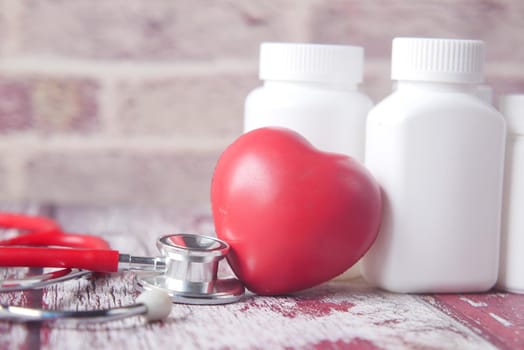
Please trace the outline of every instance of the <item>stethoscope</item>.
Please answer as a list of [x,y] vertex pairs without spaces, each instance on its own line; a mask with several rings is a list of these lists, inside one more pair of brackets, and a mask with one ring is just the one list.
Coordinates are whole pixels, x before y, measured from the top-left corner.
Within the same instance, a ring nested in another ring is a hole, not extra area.
[[[0,241],[0,267],[21,267],[56,268],[51,271],[35,276],[0,281],[0,292],[42,288],[50,284],[81,277],[92,272],[137,271],[137,286],[145,291],[137,300],[137,304],[122,308],[79,312],[38,310],[4,305],[0,305],[0,318],[12,321],[45,321],[66,318],[93,320],[109,320],[142,314],[149,320],[156,320],[166,317],[165,312],[171,309],[171,303],[198,304],[212,305],[236,302],[244,296],[244,287],[238,279],[234,278],[221,279],[217,278],[219,262],[229,253],[229,244],[214,237],[194,234],[180,233],[165,235],[159,238],[156,245],[162,256],[154,257],[143,257],[124,254],[110,248],[106,241],[96,236],[63,232],[57,223],[49,218],[5,213],[0,213],[0,227],[16,229],[23,234]],[[165,306],[168,299],[169,307]]]

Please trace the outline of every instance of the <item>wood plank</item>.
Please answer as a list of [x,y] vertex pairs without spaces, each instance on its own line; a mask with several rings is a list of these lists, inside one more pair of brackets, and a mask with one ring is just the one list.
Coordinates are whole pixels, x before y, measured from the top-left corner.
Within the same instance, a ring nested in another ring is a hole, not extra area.
[[[511,296],[495,294],[477,296],[416,296],[387,293],[371,288],[362,279],[349,282],[335,281],[286,297],[262,297],[250,295],[238,303],[221,306],[198,306],[176,305],[168,320],[148,325],[139,317],[102,324],[80,325],[68,323],[21,325],[0,322],[0,348],[27,349],[66,349],[74,348],[83,349],[120,347],[141,348],[250,348],[375,349],[384,348],[493,349],[493,344],[502,348],[522,347],[519,331],[522,327],[522,299]],[[206,208],[183,211],[134,208],[91,208],[77,207],[57,208],[47,207],[42,211],[59,219],[65,229],[102,235],[114,247],[124,252],[140,255],[156,254],[155,239],[162,234],[174,232],[212,233],[213,227],[212,220]],[[0,301],[15,304],[74,310],[115,307],[131,304],[139,293],[134,284],[134,273],[120,273],[80,279],[48,287],[39,292],[0,293]],[[42,212],[41,208],[23,208],[19,210],[35,213]],[[484,308],[482,303],[489,305],[481,317],[474,313]]]
[[[268,297],[250,296],[238,303],[222,306],[198,306],[176,305],[169,319],[164,322],[146,325],[138,318],[71,329],[58,324],[42,327],[42,348],[56,349],[75,348],[83,349],[106,348],[113,346],[137,348],[300,348],[305,347],[319,349],[350,348],[407,348],[492,349],[491,344],[459,322],[436,309],[419,297],[386,293],[371,288],[361,280],[351,282],[333,282],[287,297]],[[212,220],[208,213],[198,211],[185,213],[153,210],[102,208],[64,208],[56,211],[56,215],[67,229],[102,234],[114,247],[130,253],[143,254],[155,254],[154,241],[160,234],[177,231],[200,232],[212,229]],[[79,280],[47,288],[44,293],[44,304],[52,308],[83,309],[118,306],[132,303],[138,292],[134,289],[132,274],[118,274],[110,276],[102,276],[92,280]]]
[[[176,305],[169,319],[165,322],[145,325],[138,319],[134,319],[71,329],[55,325],[43,329],[42,347],[52,349],[81,349],[104,348],[116,344],[120,347],[147,348],[254,348],[298,348],[307,347],[320,349],[341,348],[351,348],[358,345],[365,345],[368,349],[391,348],[490,349],[491,345],[462,325],[413,296],[388,294],[371,290],[364,284],[352,284],[333,282],[292,296],[275,298],[252,296],[239,303],[223,306],[196,306]],[[96,307],[105,307],[131,303],[135,293],[126,286],[133,282],[121,276],[110,280],[104,278],[93,283],[80,282],[68,288],[69,296],[65,296],[61,286],[47,292],[45,298],[49,306],[56,307],[86,309]]]
[[501,349],[524,349],[524,294],[495,293],[476,294],[446,295],[440,295],[431,297],[427,297],[427,301],[439,308],[476,332],[494,344]]

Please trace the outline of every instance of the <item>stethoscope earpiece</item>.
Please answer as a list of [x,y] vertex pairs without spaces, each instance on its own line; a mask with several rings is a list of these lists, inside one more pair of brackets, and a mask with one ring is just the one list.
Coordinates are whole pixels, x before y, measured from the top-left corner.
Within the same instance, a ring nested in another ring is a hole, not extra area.
[[146,307],[146,311],[143,315],[148,322],[159,321],[163,320],[167,318],[171,312],[172,308],[172,303],[171,299],[167,293],[157,290],[146,290],[139,295],[136,300],[136,304],[142,304]]

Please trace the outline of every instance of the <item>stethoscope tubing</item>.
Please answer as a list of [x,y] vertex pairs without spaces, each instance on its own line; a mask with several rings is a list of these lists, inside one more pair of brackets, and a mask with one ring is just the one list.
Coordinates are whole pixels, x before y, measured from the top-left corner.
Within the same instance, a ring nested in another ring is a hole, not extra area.
[[0,320],[16,322],[51,322],[59,320],[74,320],[78,322],[105,322],[112,321],[134,316],[142,315],[148,322],[164,320],[169,316],[172,308],[172,304],[171,299],[167,293],[157,290],[151,290],[144,292],[138,296],[135,303],[124,307],[119,307],[107,309],[79,311],[59,310],[50,310],[22,307],[0,304]]
[[72,233],[65,233],[59,229],[51,229],[53,230],[38,231],[22,234],[8,239],[0,240],[0,246],[38,246],[45,247],[49,246],[73,248],[88,249],[98,249],[103,250],[110,249],[109,243],[103,239],[97,236]]
[[106,249],[80,249],[58,248],[32,247],[0,247],[0,266],[5,267],[51,267],[74,268],[84,269],[97,272],[117,272],[119,269],[119,263],[120,255],[118,251]]
[[[107,273],[130,270],[141,271],[152,271],[156,274],[141,276],[138,285],[147,291],[162,290],[175,301],[191,304],[222,304],[238,301],[244,294],[244,287],[238,279],[217,279],[218,262],[227,256],[230,248],[227,243],[214,237],[183,233],[170,234],[162,236],[157,240],[157,246],[162,256],[152,257],[133,256],[110,249],[106,241],[94,236],[65,233],[52,221],[38,217],[34,218],[0,213],[0,227],[11,227],[23,231],[21,235],[0,241],[0,267],[53,268]],[[19,290],[23,287],[32,288],[28,280],[21,283],[2,283],[2,287]],[[40,288],[54,282],[47,278],[40,278],[35,285]],[[67,280],[66,274],[61,274],[58,280]]]
[[5,228],[13,228],[19,230],[29,231],[33,232],[48,231],[53,231],[60,230],[60,226],[53,220],[49,218],[41,216],[30,216],[28,215],[0,212],[0,227]]
[[0,283],[0,291],[9,291],[25,289],[41,288],[55,282],[62,281],[92,272],[113,272],[129,270],[142,271],[154,271],[152,275],[147,274],[140,277],[136,284],[146,291],[137,300],[136,304],[124,307],[100,310],[83,311],[47,310],[5,305],[0,305],[0,319],[18,322],[43,322],[67,319],[86,321],[108,321],[143,314],[149,322],[165,318],[169,312],[172,302],[179,302],[187,304],[223,304],[238,301],[244,294],[244,287],[238,279],[217,279],[218,262],[229,253],[229,244],[214,237],[181,233],[164,235],[158,239],[157,244],[162,256],[154,257],[144,257],[122,254],[116,250],[112,250],[107,242],[101,237],[63,232],[56,222],[48,218],[6,213],[0,213],[0,228],[11,228],[20,231],[18,236],[0,241],[0,267],[49,268],[58,268],[62,270],[40,274],[37,279],[25,278],[17,281],[5,280]]
[[112,321],[147,313],[147,307],[142,303],[121,307],[108,309],[79,311],[53,310],[47,310],[13,306],[0,304],[0,319],[15,322],[48,322],[67,319],[72,319],[84,322],[105,322]]
[[120,254],[117,250],[101,249],[79,249],[57,248],[29,247],[0,247],[0,267],[38,267],[79,269],[105,273],[133,270],[138,271],[153,271],[162,272],[166,269],[163,257],[144,257],[134,256],[127,254]]
[[7,292],[19,291],[37,289],[43,288],[53,284],[79,278],[90,274],[91,272],[87,270],[64,268],[56,269],[49,272],[45,272],[38,275],[31,275],[21,278],[0,280],[0,293]]

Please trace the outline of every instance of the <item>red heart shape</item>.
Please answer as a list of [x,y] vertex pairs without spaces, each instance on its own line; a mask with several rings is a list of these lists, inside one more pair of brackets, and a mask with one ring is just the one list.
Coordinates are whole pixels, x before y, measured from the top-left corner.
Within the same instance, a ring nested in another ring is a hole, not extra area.
[[379,186],[367,170],[356,161],[344,155],[322,152],[316,149],[300,135],[290,130],[278,128],[261,128],[242,135],[223,152],[216,166],[212,181],[211,196],[213,216],[218,237],[229,243],[232,247],[228,260],[237,277],[253,292],[263,295],[278,295],[305,289],[326,281],[345,271],[363,256],[375,239],[379,228],[381,215],[381,198]]

